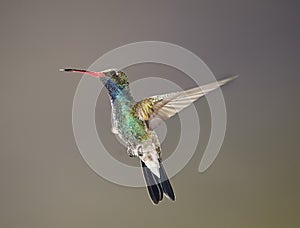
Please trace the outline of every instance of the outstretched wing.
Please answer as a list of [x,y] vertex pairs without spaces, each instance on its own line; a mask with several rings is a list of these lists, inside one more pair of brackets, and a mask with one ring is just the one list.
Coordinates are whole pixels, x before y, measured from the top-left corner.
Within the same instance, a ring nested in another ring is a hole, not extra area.
[[164,121],[170,118],[183,109],[190,105],[190,104],[206,94],[231,81],[238,76],[233,76],[225,79],[202,86],[183,91],[149,97],[135,104],[133,108],[134,112],[139,118],[147,123],[149,129],[153,130]]

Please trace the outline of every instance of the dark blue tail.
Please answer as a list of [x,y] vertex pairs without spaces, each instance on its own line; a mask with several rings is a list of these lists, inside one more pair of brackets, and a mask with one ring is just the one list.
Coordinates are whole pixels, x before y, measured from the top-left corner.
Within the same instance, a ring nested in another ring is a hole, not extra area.
[[142,160],[141,164],[143,172],[149,195],[151,199],[154,204],[158,204],[163,198],[164,193],[170,200],[174,201],[175,199],[175,195],[169,180],[161,162],[159,160],[160,164],[160,170],[159,168],[160,174],[160,178],[158,178],[155,174],[154,175]]

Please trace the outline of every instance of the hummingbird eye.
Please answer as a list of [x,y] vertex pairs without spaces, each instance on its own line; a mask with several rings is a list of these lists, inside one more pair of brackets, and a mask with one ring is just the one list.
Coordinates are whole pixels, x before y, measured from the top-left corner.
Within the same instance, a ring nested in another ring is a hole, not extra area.
[[111,77],[113,77],[118,76],[116,71],[112,70],[114,71],[111,71]]

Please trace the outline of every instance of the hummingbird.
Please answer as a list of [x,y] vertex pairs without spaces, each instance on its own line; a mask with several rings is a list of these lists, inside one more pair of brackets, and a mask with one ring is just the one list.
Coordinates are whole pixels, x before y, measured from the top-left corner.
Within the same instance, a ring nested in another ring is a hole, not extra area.
[[150,198],[154,204],[158,204],[162,200],[164,195],[172,201],[175,201],[175,195],[169,179],[164,168],[162,163],[161,146],[157,135],[155,132],[155,128],[201,97],[238,77],[236,76],[229,77],[219,81],[210,83],[200,87],[197,87],[182,91],[148,97],[140,101],[134,100],[129,87],[129,81],[127,75],[122,71],[118,69],[108,69],[100,72],[78,69],[72,69],[60,69],[60,71],[67,72],[79,73],[91,76],[100,80],[104,85],[108,92],[112,108],[112,133],[117,134],[127,147],[127,154],[131,157],[139,158],[142,170]]

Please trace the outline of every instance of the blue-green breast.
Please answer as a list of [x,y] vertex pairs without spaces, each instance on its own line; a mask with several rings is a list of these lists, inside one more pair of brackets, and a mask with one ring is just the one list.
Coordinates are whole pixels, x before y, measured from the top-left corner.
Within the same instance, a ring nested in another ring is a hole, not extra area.
[[141,143],[148,138],[148,135],[147,128],[144,122],[137,117],[133,112],[132,108],[131,107],[134,103],[127,100],[126,97],[117,97],[114,102],[113,105],[113,121],[117,121],[116,125],[118,129],[117,129],[122,136],[123,139],[132,143]]

